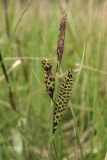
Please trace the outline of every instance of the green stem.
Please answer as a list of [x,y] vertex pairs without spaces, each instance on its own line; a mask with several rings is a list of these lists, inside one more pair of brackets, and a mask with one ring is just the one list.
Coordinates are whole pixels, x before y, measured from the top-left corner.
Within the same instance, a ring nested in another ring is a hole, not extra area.
[[51,99],[51,107],[50,112],[51,110],[50,119],[51,119],[50,128],[49,140],[48,147],[48,160],[51,160],[52,156],[52,147],[53,133],[53,103]]
[[51,118],[50,129],[49,141],[48,146],[48,160],[51,160],[52,158],[52,146],[54,146],[55,154],[57,160],[57,155],[55,143],[55,139],[53,133],[53,119],[54,109],[54,105],[53,107],[54,103],[55,97],[57,93],[58,77],[58,72],[56,72],[55,77],[55,89],[53,99],[51,101],[51,113],[50,116],[51,116],[50,120]]
[[80,139],[78,133],[77,129],[77,125],[75,117],[75,114],[72,108],[73,107],[70,107],[73,118],[74,122],[74,125],[76,133],[76,137],[77,143],[80,149],[81,157],[82,160],[84,160],[83,148],[82,147]]
[[55,153],[56,158],[55,156],[56,160],[58,159],[58,157],[56,147],[55,142],[55,138],[53,138],[53,142]]

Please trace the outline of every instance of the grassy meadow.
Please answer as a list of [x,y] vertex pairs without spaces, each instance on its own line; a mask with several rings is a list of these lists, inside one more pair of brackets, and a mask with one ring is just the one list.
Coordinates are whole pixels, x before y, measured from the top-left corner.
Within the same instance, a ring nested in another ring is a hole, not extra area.
[[[107,160],[107,0],[59,0],[55,1],[51,0],[0,0],[0,53],[2,56],[0,59],[0,160]],[[63,78],[63,74],[71,67],[75,71],[72,95],[62,120],[55,133],[55,146],[51,141],[51,134],[50,130],[52,123],[52,108],[51,101],[45,90],[43,75],[43,70],[41,66],[41,61],[44,57],[52,61],[54,72],[57,63],[56,52],[62,9],[65,9],[67,14],[67,19],[64,49],[59,76]],[[3,71],[3,65],[5,69]]]

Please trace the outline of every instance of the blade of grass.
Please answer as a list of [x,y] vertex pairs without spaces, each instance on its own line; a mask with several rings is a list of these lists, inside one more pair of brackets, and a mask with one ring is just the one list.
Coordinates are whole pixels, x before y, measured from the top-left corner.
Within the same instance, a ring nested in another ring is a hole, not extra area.
[[8,50],[11,45],[13,39],[17,29],[20,23],[23,18],[23,17],[26,12],[32,1],[33,0],[29,0],[27,4],[23,10],[21,15],[18,20],[10,36],[10,38],[5,51],[4,54],[5,55],[6,54]]
[[10,38],[10,28],[8,14],[8,3],[10,3],[6,0],[3,1],[4,9],[4,16],[5,20],[6,32],[8,38]]
[[[75,127],[74,131],[75,129],[75,134],[77,142],[78,145],[80,149],[81,155],[82,160],[84,160],[83,150],[80,140],[77,130],[77,126],[75,118],[75,115],[72,107],[70,107],[72,116],[73,116],[74,124],[74,129]],[[85,52],[85,45],[84,43],[83,54],[80,66],[79,71],[74,84],[74,90],[76,90],[76,88],[80,75],[82,68],[84,60]]]
[[14,98],[13,93],[9,79],[5,65],[3,61],[1,50],[0,51],[0,61],[2,70],[4,74],[4,76],[8,86],[8,91],[9,95],[10,103],[14,111],[16,111],[16,107]]
[[75,134],[78,146],[79,146],[81,154],[81,159],[84,160],[83,148],[82,147],[78,133],[77,128],[77,126],[75,118],[75,114],[72,107],[70,107],[73,118],[74,122],[74,126]]

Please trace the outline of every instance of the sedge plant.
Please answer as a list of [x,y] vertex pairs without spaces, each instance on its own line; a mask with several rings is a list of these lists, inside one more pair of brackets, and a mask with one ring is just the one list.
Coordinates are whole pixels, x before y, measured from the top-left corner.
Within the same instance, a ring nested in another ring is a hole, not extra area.
[[[56,149],[55,145],[55,141],[54,136],[62,118],[65,110],[66,109],[70,98],[73,82],[73,69],[71,68],[69,69],[62,79],[61,88],[60,86],[59,92],[57,88],[58,82],[58,74],[60,74],[60,67],[64,50],[64,43],[66,26],[66,22],[67,14],[63,11],[60,24],[59,35],[58,40],[56,53],[57,57],[56,71],[54,75],[52,69],[52,64],[50,60],[48,59],[44,59],[41,61],[43,69],[44,75],[44,82],[47,94],[48,94],[51,99],[51,117],[52,119],[51,124],[49,145],[48,152],[48,159],[51,159],[52,155],[52,143],[53,141],[55,151],[56,159],[58,158]],[[58,91],[58,95],[57,93]]]

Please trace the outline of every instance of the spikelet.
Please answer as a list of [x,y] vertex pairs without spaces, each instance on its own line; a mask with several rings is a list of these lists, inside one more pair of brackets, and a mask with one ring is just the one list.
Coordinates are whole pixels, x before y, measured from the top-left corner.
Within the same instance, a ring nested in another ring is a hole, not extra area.
[[64,49],[64,41],[65,37],[66,23],[67,15],[65,11],[63,11],[61,19],[59,33],[57,45],[57,49],[56,52],[57,56],[57,60],[59,64],[60,65],[63,53]]
[[73,83],[73,71],[74,70],[70,69],[65,76],[62,82],[61,89],[59,93],[59,95],[57,99],[56,99],[54,111],[53,120],[53,132],[54,134],[56,130],[58,125],[60,122],[63,115],[63,113],[65,110],[69,101],[72,87]]
[[44,81],[46,89],[46,90],[48,94],[51,98],[52,99],[53,98],[53,94],[55,85],[55,81],[52,71],[52,65],[50,61],[51,60],[45,59],[44,59],[41,61],[44,72]]

